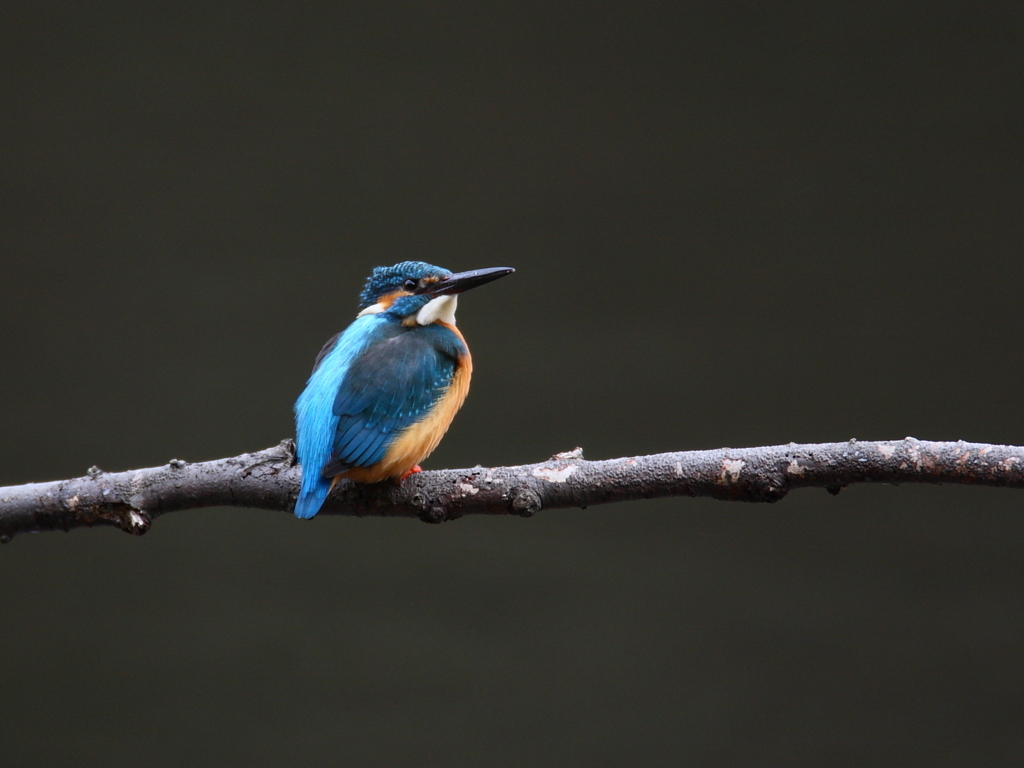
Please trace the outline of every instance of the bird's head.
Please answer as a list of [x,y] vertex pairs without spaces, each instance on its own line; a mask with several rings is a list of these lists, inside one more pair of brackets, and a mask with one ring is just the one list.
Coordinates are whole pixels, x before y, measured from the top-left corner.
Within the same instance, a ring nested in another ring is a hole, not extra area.
[[512,268],[498,267],[457,273],[422,262],[408,261],[388,267],[376,267],[368,279],[360,296],[359,315],[387,313],[402,320],[405,325],[427,325],[440,320],[454,325],[457,294],[497,279],[513,272]]

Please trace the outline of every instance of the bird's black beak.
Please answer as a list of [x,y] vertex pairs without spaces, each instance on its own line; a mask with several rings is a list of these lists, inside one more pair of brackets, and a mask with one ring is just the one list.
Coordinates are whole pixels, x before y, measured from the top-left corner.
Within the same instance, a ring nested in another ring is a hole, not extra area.
[[427,291],[432,296],[454,295],[496,280],[514,272],[513,268],[503,267],[474,270],[453,274],[440,280],[429,287]]

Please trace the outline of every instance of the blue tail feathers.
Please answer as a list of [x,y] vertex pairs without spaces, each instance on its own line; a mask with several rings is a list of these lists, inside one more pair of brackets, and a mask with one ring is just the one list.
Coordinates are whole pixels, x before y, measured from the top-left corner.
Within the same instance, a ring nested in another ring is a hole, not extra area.
[[324,478],[314,478],[312,483],[307,484],[306,476],[304,476],[299,496],[295,506],[294,513],[299,519],[308,519],[315,516],[323,504],[332,486],[332,481]]
[[297,457],[302,470],[302,485],[295,508],[296,517],[307,519],[316,515],[330,491],[332,479],[323,477],[320,472],[332,459],[332,452],[338,421],[332,407],[352,360],[362,353],[373,338],[373,329],[381,322],[380,315],[373,314],[360,317],[323,351],[305,389],[295,404]]

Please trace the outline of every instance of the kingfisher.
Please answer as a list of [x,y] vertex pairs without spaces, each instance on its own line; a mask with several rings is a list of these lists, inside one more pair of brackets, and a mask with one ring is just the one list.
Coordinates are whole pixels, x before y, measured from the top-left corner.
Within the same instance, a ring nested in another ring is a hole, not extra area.
[[419,261],[407,261],[388,267],[376,267],[361,291],[357,318],[343,331],[329,340],[316,358],[313,371],[295,406],[297,458],[302,470],[301,488],[294,511],[297,518],[308,519],[316,515],[335,483],[342,477],[361,483],[376,483],[392,477],[399,482],[420,469],[419,463],[435,450],[467,396],[473,363],[465,340],[456,326],[455,316],[458,294],[515,272],[513,268],[499,267],[457,273]]

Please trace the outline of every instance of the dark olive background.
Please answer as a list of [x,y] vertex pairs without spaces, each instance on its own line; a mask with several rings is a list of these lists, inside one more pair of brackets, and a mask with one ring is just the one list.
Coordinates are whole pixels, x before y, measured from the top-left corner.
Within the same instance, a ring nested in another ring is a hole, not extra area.
[[[225,456],[269,446],[292,433],[291,410],[321,343],[353,318],[356,294],[372,266],[419,258],[456,270],[509,264],[518,273],[463,297],[459,318],[477,363],[472,396],[427,468],[533,462],[580,444],[591,459],[690,448],[904,437],[1024,443],[1021,287],[1024,270],[1024,16],[1020,3],[427,3],[69,4],[38,2],[5,10],[0,30],[0,352],[0,484],[79,476],[92,464],[111,470]],[[320,518],[305,524],[283,513],[220,509],[170,514],[140,540],[109,529],[24,536],[1,549],[0,712],[4,766],[424,765],[471,766],[1020,765],[1024,746],[1024,495],[991,489],[860,486],[834,497],[808,490],[768,507],[683,499],[428,526],[409,521]]]

